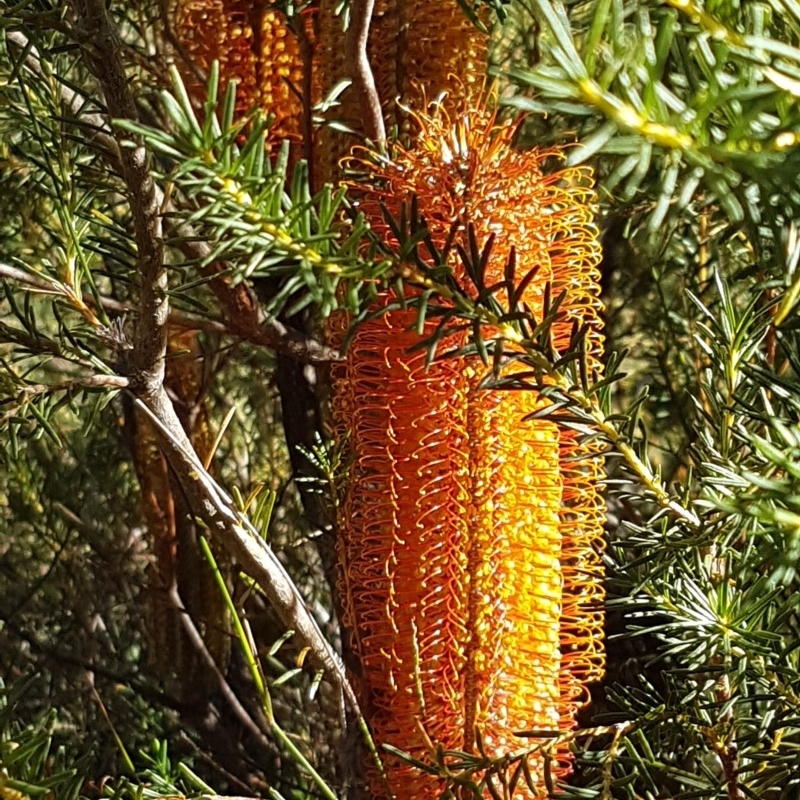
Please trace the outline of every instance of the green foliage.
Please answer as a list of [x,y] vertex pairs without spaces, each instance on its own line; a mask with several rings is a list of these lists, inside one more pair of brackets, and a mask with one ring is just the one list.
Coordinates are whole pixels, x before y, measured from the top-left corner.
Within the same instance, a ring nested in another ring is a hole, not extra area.
[[[614,635],[606,704],[597,721],[615,724],[581,745],[584,787],[573,796],[620,797],[794,797],[799,792],[794,767],[798,733],[798,658],[796,495],[797,424],[796,243],[798,106],[795,79],[799,65],[797,8],[785,3],[715,4],[596,1],[568,3],[533,0],[517,3],[507,41],[534,25],[536,64],[498,60],[513,107],[546,114],[547,123],[533,115],[524,124],[523,139],[577,136],[570,162],[592,162],[607,223],[604,277],[608,297],[608,341],[623,354],[610,356],[605,380],[617,379],[612,405],[597,403],[607,421],[599,427],[609,446],[611,630]],[[588,410],[579,393],[565,391],[558,402]]]
[[[222,261],[234,285],[267,278],[274,288],[263,305],[268,316],[312,310],[321,319],[344,307],[362,321],[377,288],[393,280],[401,304],[438,323],[421,345],[432,359],[473,353],[486,363],[486,384],[498,391],[536,389],[551,401],[541,412],[604,443],[609,470],[610,677],[584,730],[568,736],[578,758],[578,774],[559,793],[564,798],[788,798],[800,796],[796,764],[800,735],[800,617],[797,610],[800,549],[800,346],[797,217],[800,140],[800,11],[790,0],[682,2],[606,0],[488,2],[503,23],[493,46],[507,113],[529,112],[520,129],[519,146],[574,140],[568,161],[594,165],[605,231],[603,272],[609,353],[602,381],[587,368],[580,328],[564,352],[554,352],[549,334],[562,298],[550,296],[539,319],[520,303],[521,277],[510,259],[505,282],[487,287],[483,273],[493,243],[474,239],[458,253],[469,285],[458,284],[413,202],[391,224],[400,246],[391,249],[374,240],[341,191],[326,186],[312,197],[302,163],[290,168],[287,148],[266,152],[267,127],[258,116],[233,124],[233,89],[220,99],[213,71],[204,108],[195,109],[175,76],[170,92],[142,91],[155,120],[114,122],[129,140],[139,137],[159,159],[154,176],[168,197],[170,298],[191,321],[219,321],[201,268]],[[129,313],[138,298],[130,208],[88,131],[103,117],[95,86],[59,25],[38,28],[22,15],[41,52],[41,73],[26,69],[12,46],[3,61],[0,235],[4,276],[0,301],[0,420],[3,430],[0,488],[0,566],[11,588],[3,590],[0,654],[15,672],[68,655],[75,670],[58,672],[47,686],[19,683],[1,711],[3,788],[77,798],[85,764],[50,748],[56,717],[32,713],[55,704],[78,741],[97,743],[82,732],[99,719],[68,700],[87,669],[95,671],[112,720],[133,718],[120,734],[133,751],[174,720],[154,682],[137,678],[148,644],[135,614],[146,569],[134,477],[121,441],[122,402],[85,379],[116,375],[130,337]],[[213,425],[235,408],[214,465],[262,536],[280,551],[320,617],[331,604],[318,559],[301,528],[296,501],[272,504],[291,479],[273,392],[259,390],[272,379],[274,359],[214,328],[203,333]],[[251,700],[297,769],[281,792],[330,797],[332,697],[317,709],[306,695],[320,684],[301,667],[251,582],[219,580],[234,618]],[[425,769],[448,773],[465,794],[503,796],[505,781],[525,783],[525,736],[518,752],[500,760],[477,753],[440,752]],[[114,782],[109,797],[152,797],[208,790],[158,744],[138,780]],[[342,455],[320,441],[304,455],[318,473],[313,483],[337,503]],[[145,49],[145,3],[121,10],[124,35]],[[458,354],[440,352],[443,334],[457,325],[474,336]],[[209,245],[203,258],[189,263],[179,248],[189,228]],[[505,331],[504,338],[486,338],[486,322]],[[509,379],[508,358],[527,368]],[[102,619],[101,635],[86,623]]]
[[15,719],[16,706],[35,678],[29,675],[25,680],[20,679],[9,687],[0,681],[0,794],[9,800],[27,797],[36,798],[51,794],[65,800],[77,800],[80,794],[82,781],[81,763],[69,765],[69,759],[63,747],[53,746],[53,731],[56,721],[55,711],[45,715],[34,724],[29,726],[20,725]]
[[57,740],[65,738],[55,708],[34,721],[23,725],[16,716],[25,696],[39,679],[33,675],[26,675],[7,685],[0,682],[0,795],[6,800],[20,800],[53,797],[59,800],[76,800],[90,796],[100,796],[118,800],[147,800],[153,798],[197,797],[203,794],[213,794],[213,790],[194,773],[187,762],[170,759],[166,741],[153,741],[148,749],[140,752],[137,759],[145,766],[135,771],[131,764],[131,774],[99,785],[86,785],[85,776],[89,761],[89,753],[75,758],[71,741],[60,745]]
[[162,100],[171,124],[167,129],[146,127],[126,121],[117,123],[127,131],[142,135],[155,153],[175,161],[175,169],[162,177],[187,195],[188,208],[177,217],[206,234],[213,245],[202,265],[217,261],[230,262],[233,284],[246,279],[273,278],[278,288],[264,304],[265,313],[295,315],[312,303],[324,319],[340,306],[357,313],[374,294],[375,281],[386,271],[388,263],[358,256],[367,226],[359,215],[346,228],[340,225],[345,191],[326,186],[314,197],[310,196],[306,166],[301,161],[290,178],[288,174],[289,152],[288,141],[273,162],[266,154],[267,124],[256,114],[243,134],[245,123],[234,124],[235,84],[231,84],[218,111],[218,67],[211,70],[202,125],[198,119],[176,70],[172,72],[173,93],[162,92]]
[[516,108],[555,115],[556,127],[573,129],[580,140],[569,158],[573,164],[595,157],[602,174],[601,189],[617,202],[645,201],[646,232],[651,236],[692,208],[718,205],[732,223],[767,224],[775,238],[800,199],[797,182],[798,77],[800,73],[800,16],[794,3],[749,3],[735,15],[718,17],[697,3],[625,3],[620,0],[577,2],[566,6],[544,0],[520,2],[540,30],[537,40],[541,58],[537,64],[511,65],[507,74],[521,89],[511,100]]
[[132,776],[113,780],[104,786],[102,796],[115,800],[155,800],[156,798],[197,797],[214,793],[212,789],[194,773],[188,764],[183,761],[176,761],[169,756],[167,741],[154,740],[148,749],[139,752],[138,759],[146,766],[135,771]]
[[[112,784],[119,797],[199,794],[198,785],[178,780],[188,757],[202,752],[198,770],[219,787],[243,788],[207,754],[218,741],[234,771],[257,777],[274,769],[275,752],[249,754],[235,728],[205,731],[175,692],[175,682],[154,673],[154,644],[147,622],[152,574],[152,541],[143,521],[143,501],[130,454],[135,428],[126,399],[90,382],[120,373],[135,327],[137,255],[123,181],[108,164],[104,137],[112,132],[95,83],[58,18],[67,9],[28,4],[2,24],[21,27],[35,44],[35,62],[25,60],[29,52],[3,37],[0,100],[0,424],[0,656],[4,676],[38,670],[42,679],[27,682],[14,711],[19,730],[55,727],[71,754],[84,753],[86,758],[67,760],[78,787],[125,768],[113,731],[133,754],[155,737],[168,737],[176,765],[170,772],[153,762],[154,774]],[[269,529],[270,545],[280,552],[307,599],[323,614],[330,602],[316,551],[303,526],[280,422],[280,405],[274,385],[275,355],[228,339],[203,323],[200,350],[206,373],[197,392],[208,410],[212,431],[234,412],[216,450],[215,475],[247,496],[257,486],[281,493]],[[328,735],[338,710],[327,690],[308,695],[318,678],[303,671],[274,689],[274,717],[300,738],[316,743]],[[184,325],[213,320],[213,301],[202,277],[171,250],[170,297]],[[153,4],[143,3],[115,7],[131,52],[145,53],[152,35]],[[236,607],[247,604],[260,638],[275,639],[284,630],[264,602],[236,579]],[[269,676],[283,675],[297,656],[287,648],[271,658]],[[316,768],[330,775],[336,756],[320,748],[311,757]],[[141,97],[145,118],[155,87],[144,83]],[[292,792],[296,771],[283,766],[283,787]],[[288,230],[296,231],[314,213],[305,207]]]

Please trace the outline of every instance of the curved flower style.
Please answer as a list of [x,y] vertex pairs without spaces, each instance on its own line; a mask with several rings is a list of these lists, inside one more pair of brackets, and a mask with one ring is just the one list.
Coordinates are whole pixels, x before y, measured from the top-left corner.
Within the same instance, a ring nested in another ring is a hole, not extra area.
[[[416,312],[392,310],[358,328],[344,364],[333,369],[333,416],[353,455],[347,495],[340,514],[343,599],[349,628],[363,665],[366,702],[376,738],[426,761],[431,740],[447,749],[474,749],[476,725],[490,755],[519,748],[515,731],[573,728],[575,712],[588,700],[586,685],[602,675],[602,505],[598,494],[602,462],[594,448],[551,420],[522,421],[544,403],[534,391],[491,391],[479,388],[484,366],[476,359],[451,357],[434,362],[427,371],[414,327]],[[547,285],[554,297],[565,293],[560,316],[551,329],[554,348],[565,349],[575,323],[585,327],[589,367],[599,369],[602,345],[597,265],[601,255],[591,216],[590,173],[584,169],[544,170],[546,160],[561,155],[556,151],[517,151],[511,146],[515,126],[501,124],[482,106],[453,117],[444,108],[414,117],[420,132],[412,148],[396,147],[389,158],[363,153],[349,163],[370,175],[350,188],[376,232],[393,245],[383,208],[396,217],[413,196],[439,250],[456,230],[456,242],[466,246],[470,226],[481,243],[495,236],[483,279],[487,287],[500,282],[513,247],[519,278],[528,280],[520,301],[540,318]],[[441,782],[400,763],[389,764],[389,779],[401,797],[439,797]],[[555,754],[555,775],[569,771],[569,752],[563,746]],[[455,279],[466,286],[466,270],[453,256],[450,263]],[[532,759],[532,770],[543,787],[544,759]],[[454,349],[464,335],[454,331],[439,349]]]
[[[270,129],[271,139],[277,142],[284,138],[299,139],[301,132],[302,106],[299,93],[303,77],[303,61],[298,40],[282,13],[254,0],[179,0],[175,18],[176,35],[198,67],[207,72],[214,60],[219,60],[221,79],[238,81],[236,109],[238,117],[244,117],[256,104],[274,119]],[[206,88],[191,75],[186,81],[190,92],[201,96]]]

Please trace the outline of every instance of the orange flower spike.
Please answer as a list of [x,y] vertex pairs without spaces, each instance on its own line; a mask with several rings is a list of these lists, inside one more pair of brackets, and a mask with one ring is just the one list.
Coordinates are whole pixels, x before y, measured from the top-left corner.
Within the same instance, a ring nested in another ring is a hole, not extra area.
[[[391,495],[395,510],[371,529],[367,560],[377,576],[367,597],[350,596],[353,625],[369,606],[402,597],[405,617],[369,612],[376,625],[391,620],[379,653],[396,659],[389,672],[364,638],[358,650],[375,671],[365,670],[368,691],[388,713],[372,720],[376,737],[425,759],[428,740],[410,723],[418,719],[430,738],[446,747],[473,748],[476,724],[489,751],[497,754],[519,746],[514,730],[573,727],[575,711],[587,701],[586,683],[602,675],[602,506],[598,491],[602,463],[597,451],[551,421],[521,422],[543,402],[532,392],[490,392],[478,389],[480,364],[452,359],[436,363],[416,388],[406,375],[398,386],[387,385],[379,364],[371,366],[369,391],[384,385],[387,405],[397,401],[412,422],[386,436],[386,427],[371,426],[367,437],[378,439],[400,493],[375,492],[369,500],[371,509]],[[481,243],[496,234],[484,281],[488,286],[500,280],[513,245],[516,254],[518,279],[537,269],[521,301],[538,315],[548,282],[555,297],[565,290],[564,317],[553,326],[554,345],[564,349],[574,321],[588,326],[589,367],[599,368],[602,346],[598,284],[599,244],[591,219],[588,170],[578,168],[545,175],[542,165],[559,152],[519,151],[512,149],[513,125],[498,125],[492,113],[482,107],[454,118],[440,107],[432,115],[414,114],[420,135],[412,149],[396,147],[391,158],[355,157],[350,165],[369,168],[370,180],[351,186],[374,230],[392,243],[380,204],[397,216],[402,205],[415,195],[434,242],[441,248],[455,224],[463,246],[471,225]],[[439,499],[460,510],[436,528],[442,555],[435,562],[452,566],[437,596],[419,582],[420,557],[433,561],[428,551],[409,547],[405,532],[427,526],[426,494],[416,483],[429,458],[420,438],[419,403],[432,386],[451,393],[440,426],[456,425],[467,443],[465,468],[463,447],[449,455],[449,474],[441,475]],[[375,476],[360,459],[342,521],[345,571],[362,574],[360,506],[368,501],[358,481],[377,487]],[[417,340],[409,331],[415,314],[393,312],[396,363],[411,357],[401,349]],[[368,357],[370,338],[386,317],[361,328],[347,363],[356,367]],[[359,422],[351,416],[358,390],[340,421],[351,431],[353,452],[359,454]],[[418,649],[428,628],[449,633],[438,651]],[[458,392],[436,372],[456,364]],[[426,788],[418,797],[434,797],[440,788],[434,779],[419,777]],[[554,773],[562,776],[569,768],[569,755],[562,747]],[[429,695],[446,696],[449,704],[428,703]],[[464,268],[453,259],[455,277],[465,280]],[[543,760],[530,764],[535,775],[541,775]],[[408,677],[409,650],[417,674]],[[427,667],[428,652],[436,653],[433,670]],[[441,664],[454,679],[443,681]],[[434,619],[444,608],[447,613],[439,624]],[[396,456],[411,451],[416,461]]]
[[[299,42],[281,12],[264,8],[254,0],[179,0],[176,16],[176,35],[198,67],[207,72],[214,60],[220,62],[221,92],[230,81],[237,81],[236,113],[242,119],[256,104],[274,118],[269,138],[276,143],[284,138],[299,139],[302,108],[298,93],[301,86],[304,68]],[[190,75],[186,80],[190,93],[201,99],[206,88]]]
[[[560,679],[561,691],[562,727],[571,729],[575,712],[589,701],[588,684],[599,681],[604,674],[605,656],[603,645],[604,596],[602,558],[605,509],[599,490],[603,477],[602,447],[598,442],[582,441],[574,430],[562,429],[560,433],[560,461],[564,491],[561,515],[562,547],[561,561],[565,584],[561,624],[562,669]],[[566,293],[562,309],[565,317],[553,325],[554,346],[562,352],[568,347],[573,322],[587,326],[586,358],[590,370],[602,371],[602,304],[599,298],[599,246],[590,211],[593,197],[588,189],[589,177],[584,170],[564,170],[562,181],[549,183],[553,207],[557,209],[558,233],[552,250],[553,270],[553,297]]]
[[[414,312],[394,311],[361,326],[343,364],[334,365],[334,422],[354,456],[347,494],[339,515],[342,596],[345,606],[344,625],[352,631],[364,675],[366,706],[372,710],[370,721],[378,741],[425,756],[427,750],[420,723],[431,738],[451,748],[461,744],[466,609],[464,605],[467,538],[467,499],[466,379],[456,361],[436,363],[426,370],[424,351],[407,352],[419,339],[413,331]],[[433,798],[432,779],[393,761],[388,778],[398,797]],[[380,797],[382,783],[372,774],[373,791]]]
[[398,47],[401,57],[395,70],[396,78],[395,95],[381,98],[391,104],[399,97],[401,106],[394,108],[398,125],[402,125],[406,116],[404,107],[424,107],[426,96],[431,99],[441,96],[445,107],[452,110],[462,103],[478,100],[485,78],[488,47],[488,36],[476,28],[463,12],[456,0],[434,3],[419,0],[415,2],[399,0],[400,8]]

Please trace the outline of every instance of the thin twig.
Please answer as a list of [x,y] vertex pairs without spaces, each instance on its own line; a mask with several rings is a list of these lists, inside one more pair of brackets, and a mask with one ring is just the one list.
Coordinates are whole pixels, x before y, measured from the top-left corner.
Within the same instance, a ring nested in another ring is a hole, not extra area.
[[744,796],[740,784],[740,776],[739,755],[736,737],[736,723],[731,702],[732,694],[730,676],[728,672],[732,667],[728,663],[726,672],[722,674],[718,682],[716,691],[717,701],[724,710],[721,721],[725,730],[724,737],[716,727],[711,729],[703,729],[712,747],[720,760],[725,781],[727,800],[743,800]]
[[179,56],[184,66],[191,70],[196,80],[201,84],[207,83],[207,74],[197,63],[183,43],[175,33],[172,23],[172,8],[168,0],[160,0],[159,7],[159,11],[163,28],[163,33],[166,40],[173,48]]
[[166,708],[180,710],[180,702],[174,697],[145,682],[139,674],[110,669],[89,659],[77,656],[73,652],[62,649],[51,641],[37,638],[34,634],[18,626],[12,619],[12,615],[7,615],[3,620],[3,627],[18,639],[25,642],[28,647],[20,650],[20,654],[36,668],[43,671],[48,662],[71,667],[81,671],[89,670],[99,677],[112,683],[129,687],[149,702],[159,704]]
[[207,647],[179,594],[177,586],[174,582],[167,593],[171,603],[179,614],[181,624],[191,644],[207,667],[212,673],[217,681],[220,692],[246,730],[266,749],[270,749],[270,743],[264,732],[246,710],[225,678]]
[[[272,347],[273,341],[260,325],[254,329],[241,324],[235,325],[231,321],[218,318],[200,317],[182,312],[171,308],[169,312],[169,329],[194,330],[229,336],[262,346]],[[295,337],[298,331],[277,321],[272,327],[274,333],[283,337],[286,347],[295,347],[298,352],[294,354],[300,361],[330,361],[338,359],[339,355],[335,350],[328,348],[301,334]],[[37,292],[50,295],[62,295],[69,300],[68,296],[59,290],[60,284],[30,271],[0,263],[0,280],[8,280]],[[107,312],[135,317],[137,310],[135,306],[103,295],[97,296],[87,293],[82,298],[84,304],[90,308],[100,307]]]
[[[314,155],[313,100],[314,76],[314,60],[315,46],[317,39],[318,13],[314,8],[310,22],[306,17],[306,12],[300,13],[296,33],[299,44],[303,68],[301,97],[302,109],[301,131],[302,137],[303,155],[307,164],[309,185],[312,195],[317,191],[316,178],[316,167]],[[309,36],[309,26],[313,28],[313,33]]]
[[5,413],[0,419],[0,429],[8,424],[19,412],[20,408],[24,407],[27,400],[45,394],[54,394],[58,392],[73,392],[77,389],[126,389],[130,384],[130,380],[120,375],[106,375],[101,373],[92,375],[85,375],[58,383],[32,383],[21,387],[16,397],[16,402],[10,404]]
[[71,392],[77,389],[89,389],[104,388],[117,390],[127,388],[130,384],[129,379],[123,376],[106,374],[91,374],[93,375],[82,376],[55,384],[30,384],[21,388],[19,394],[30,397],[57,392]]
[[[210,768],[223,777],[228,784],[230,788],[238,788],[244,792],[248,792],[252,791],[252,787],[225,768],[219,763],[184,731],[180,730],[177,734],[180,742],[187,747],[191,749],[198,760],[207,764]],[[237,800],[233,796],[228,800]],[[214,795],[208,795],[209,798],[217,796]],[[248,796],[248,800],[252,800],[252,796]]]
[[167,396],[164,388],[145,404],[140,397],[133,402],[151,421],[159,435],[168,460],[179,480],[192,508],[211,533],[231,554],[260,587],[286,626],[294,630],[302,646],[307,647],[317,665],[324,669],[329,680],[353,708],[360,722],[363,718],[354,692],[348,680],[340,657],[325,638],[296,586],[275,554],[259,536],[247,517],[236,511],[232,500],[208,473],[190,443]]
[[41,292],[51,294],[58,294],[57,288],[57,284],[50,280],[40,277],[33,273],[6,264],[0,263],[0,279],[12,280],[16,283],[22,284]]
[[380,100],[368,56],[368,40],[370,24],[375,0],[351,0],[349,9],[350,17],[345,46],[346,54],[346,62],[349,66],[352,85],[357,94],[363,121],[364,134],[376,144],[383,144],[386,140],[385,128]]

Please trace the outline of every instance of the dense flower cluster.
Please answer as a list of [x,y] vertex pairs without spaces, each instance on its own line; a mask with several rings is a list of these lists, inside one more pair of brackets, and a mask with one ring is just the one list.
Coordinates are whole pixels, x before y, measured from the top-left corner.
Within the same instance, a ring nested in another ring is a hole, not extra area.
[[[301,132],[302,107],[300,90],[303,84],[303,62],[300,44],[295,32],[291,29],[282,13],[254,0],[179,0],[175,15],[176,35],[197,68],[207,72],[214,60],[219,61],[224,90],[227,80],[237,80],[237,113],[241,118],[255,106],[259,106],[273,118],[271,132],[275,141],[285,138],[299,139]],[[183,71],[190,91],[201,99],[206,86],[188,69]],[[295,24],[305,24],[302,19]]]
[[[383,314],[359,327],[344,363],[334,370],[334,417],[353,454],[347,497],[339,518],[346,618],[362,663],[375,737],[425,760],[429,739],[449,749],[473,749],[476,725],[488,750],[497,754],[521,745],[515,731],[573,727],[575,711],[587,700],[586,684],[602,674],[602,507],[598,492],[602,463],[594,449],[552,421],[523,420],[544,402],[534,391],[501,392],[480,388],[485,369],[477,358],[444,358],[427,368],[414,327],[417,312],[399,310]],[[391,246],[395,243],[383,209],[396,217],[413,196],[438,249],[451,238],[466,248],[470,228],[482,243],[495,236],[483,277],[486,287],[501,282],[513,247],[519,281],[528,280],[518,302],[540,319],[547,287],[553,297],[565,292],[560,316],[551,329],[554,348],[566,348],[575,322],[586,327],[589,366],[599,368],[602,344],[598,282],[599,245],[591,217],[590,175],[583,169],[544,170],[548,159],[560,157],[557,151],[517,151],[512,145],[514,125],[497,123],[492,113],[481,107],[452,115],[440,106],[432,115],[414,114],[418,134],[410,148],[396,146],[389,157],[362,151],[348,165],[365,175],[350,187],[375,231]],[[400,766],[389,769],[393,787],[416,798],[435,797],[442,787],[436,780]],[[466,271],[453,246],[450,266],[455,279],[470,292]],[[455,348],[465,334],[454,331],[439,351]],[[553,771],[562,775],[569,767],[563,747]],[[392,302],[391,292],[378,302]]]

